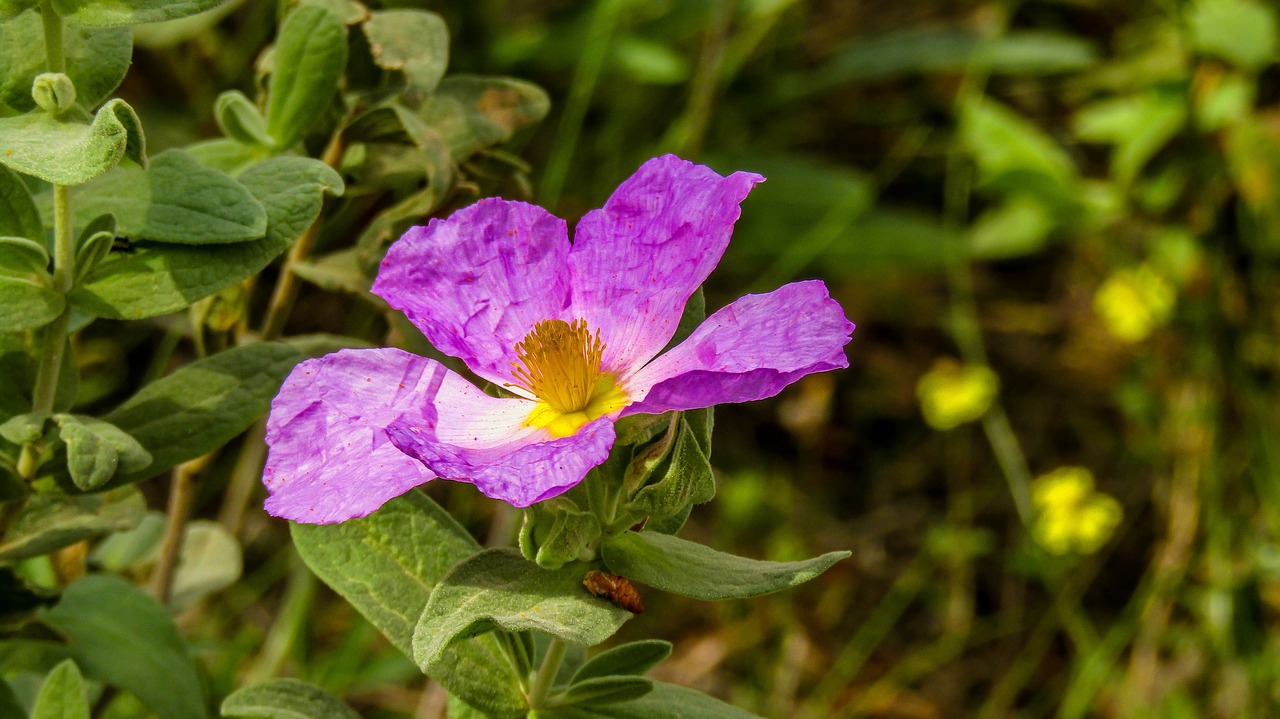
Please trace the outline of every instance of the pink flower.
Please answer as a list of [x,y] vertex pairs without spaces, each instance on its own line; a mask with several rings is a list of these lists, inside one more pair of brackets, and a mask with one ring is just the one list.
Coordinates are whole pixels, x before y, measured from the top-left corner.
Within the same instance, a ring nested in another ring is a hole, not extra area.
[[302,522],[329,523],[367,515],[388,500],[434,477],[470,482],[488,496],[522,507],[567,491],[607,457],[615,438],[613,423],[623,415],[692,409],[770,397],[803,375],[848,366],[843,350],[854,328],[819,280],[793,283],[766,294],[744,296],[707,318],[684,342],[659,356],[674,334],[685,305],[725,252],[742,201],[761,176],[740,172],[725,176],[670,155],[650,160],[616,190],[605,206],[584,216],[570,245],[565,222],[534,205],[491,198],[408,232],[390,248],[372,290],[405,314],[439,350],[462,359],[474,373],[517,396],[494,398],[435,361],[395,349],[347,350],[298,364],[274,401],[266,432],[270,451],[264,475],[271,514]]

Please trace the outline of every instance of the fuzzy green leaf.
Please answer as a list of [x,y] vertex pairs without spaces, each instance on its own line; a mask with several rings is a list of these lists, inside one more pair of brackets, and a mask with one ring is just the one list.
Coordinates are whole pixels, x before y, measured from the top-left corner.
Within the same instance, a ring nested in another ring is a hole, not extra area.
[[21,278],[0,275],[0,307],[5,308],[0,314],[0,332],[13,332],[41,327],[49,323],[61,313],[65,304],[64,297],[43,283]]
[[713,417],[713,410],[708,408],[681,413],[673,429],[661,439],[637,453],[627,471],[626,487],[640,487],[628,505],[628,509],[640,516],[655,519],[682,516],[693,505],[707,502],[714,497],[716,488],[714,476],[709,457]]
[[73,24],[94,27],[118,27],[165,21],[191,16],[216,7],[227,0],[53,0],[54,10]]
[[72,497],[45,495],[34,495],[0,541],[0,560],[13,561],[46,554],[79,541],[131,528],[140,522],[146,510],[145,501],[135,488],[130,487],[108,492]]
[[661,640],[642,640],[621,645],[599,653],[585,662],[572,677],[571,684],[595,678],[619,675],[641,675],[670,656],[673,647],[671,643]]
[[67,588],[58,604],[44,614],[45,621],[69,638],[70,654],[90,678],[118,686],[132,693],[162,719],[202,719],[206,717],[204,690],[197,668],[167,611],[143,590],[124,580],[110,575],[87,575]]
[[61,437],[66,444],[67,464],[72,480],[80,490],[93,490],[108,481],[117,471],[136,472],[146,468],[152,461],[151,455],[131,436],[109,422],[81,415],[59,414],[52,419],[59,425]]
[[527,560],[516,550],[491,548],[459,563],[443,578],[432,593],[414,632],[413,645],[415,660],[428,672],[443,659],[445,649],[458,641],[497,629],[512,631],[536,630],[579,646],[593,646],[613,635],[632,615],[627,611],[589,593],[582,583],[588,568],[578,563],[549,571]]
[[134,437],[152,456],[152,463],[137,471],[120,471],[109,481],[109,486],[120,486],[152,477],[182,462],[199,457],[228,442],[266,412],[285,377],[306,355],[296,347],[283,342],[264,342],[237,347],[184,366],[173,373],[150,384],[103,418]]
[[423,97],[432,92],[443,78],[448,61],[449,33],[443,19],[438,14],[414,9],[399,9],[374,12],[363,26],[375,63],[385,69],[402,71],[412,91]]
[[39,4],[39,0],[0,0],[0,21],[7,21],[19,15],[25,11],[34,8]]
[[[414,629],[434,587],[452,566],[480,551],[480,546],[446,511],[421,492],[413,491],[390,501],[372,515],[334,525],[291,524],[292,537],[300,555],[317,576],[346,599],[407,656],[412,656]],[[526,707],[496,636],[488,635],[458,644],[446,651],[446,660],[430,671],[433,678],[469,704],[497,717],[524,717]]]
[[6,167],[0,167],[0,237],[12,237],[25,238],[43,246],[45,239],[44,228],[37,208],[26,185],[16,173]]
[[73,660],[67,659],[56,666],[45,679],[32,711],[31,719],[90,719],[90,708],[86,691],[81,673]]
[[118,234],[129,238],[160,242],[198,245],[242,242],[262,238],[267,230],[267,214],[262,204],[240,183],[217,170],[204,166],[182,151],[170,150],[153,157],[149,169],[121,168],[75,190],[72,197],[76,211],[90,217],[111,213],[116,217]]
[[266,147],[272,147],[275,141],[267,131],[265,119],[254,104],[242,93],[235,90],[225,92],[218,96],[214,106],[215,120],[226,136],[241,143]]
[[851,555],[848,551],[831,552],[815,558],[794,562],[772,562],[749,559],[721,552],[700,544],[661,533],[628,531],[607,540],[602,548],[602,557],[611,571],[636,581],[665,591],[705,600],[722,600],[755,597],[792,587],[816,577],[838,561]]
[[131,107],[122,100],[115,99],[102,106],[90,124],[59,120],[43,112],[0,119],[0,164],[55,184],[70,185],[82,184],[108,171],[126,157],[145,165],[144,141],[139,120]]
[[[77,104],[91,110],[108,97],[124,78],[132,60],[132,33],[130,28],[94,28],[70,26],[64,28],[63,41],[65,72],[75,85]],[[21,112],[28,112],[36,108],[32,95],[32,85],[37,75],[46,71],[46,56],[41,18],[38,12],[32,11],[20,15],[8,22],[0,24],[0,101]]]
[[274,69],[269,83],[267,105],[267,130],[280,148],[288,148],[300,140],[308,128],[320,117],[335,95],[347,60],[347,37],[345,25],[336,13],[317,5],[301,5],[290,13],[280,28],[274,58]]
[[344,188],[340,175],[320,161],[298,157],[276,157],[254,166],[237,179],[265,207],[267,216],[266,237],[258,241],[197,247],[169,245],[139,247],[134,254],[113,254],[88,275],[84,284],[69,295],[74,306],[91,315],[116,319],[135,319],[173,312],[256,274],[287,248],[313,222],[321,210],[324,193],[341,194]]
[[653,690],[639,699],[601,707],[570,707],[548,711],[540,711],[535,715],[539,719],[761,719],[760,717],[727,704],[696,690],[662,682],[653,682]]
[[479,149],[507,141],[520,129],[542,119],[550,109],[550,101],[545,91],[533,84],[511,78],[462,75],[453,75],[443,80],[417,111],[423,120],[445,138],[456,159],[464,159]]
[[572,685],[557,697],[553,697],[552,702],[568,705],[588,707],[604,706],[634,700],[651,692],[654,687],[654,681],[638,676],[606,676],[588,679]]
[[294,679],[275,679],[242,688],[227,696],[220,706],[221,715],[229,719],[360,719],[359,715],[343,702],[314,685]]

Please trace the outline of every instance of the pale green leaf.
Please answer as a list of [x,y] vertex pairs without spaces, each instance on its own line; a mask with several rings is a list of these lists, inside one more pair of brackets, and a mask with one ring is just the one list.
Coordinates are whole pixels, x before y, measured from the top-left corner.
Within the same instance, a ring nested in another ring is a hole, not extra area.
[[31,719],[90,719],[90,710],[86,689],[81,673],[73,660],[67,659],[56,666],[45,679],[32,711]]
[[0,332],[13,332],[41,327],[49,323],[61,313],[65,304],[64,297],[43,283],[16,277],[0,275],[0,307],[5,308],[0,314]]
[[414,659],[428,672],[443,659],[445,649],[458,641],[497,629],[516,632],[530,630],[542,632],[574,645],[593,646],[613,635],[633,614],[589,593],[582,583],[589,567],[577,564],[550,571],[528,561],[516,550],[491,548],[458,563],[436,586],[415,629],[413,641]]
[[851,555],[848,551],[831,552],[815,558],[794,562],[772,562],[749,559],[721,552],[701,544],[655,532],[632,532],[628,531],[607,540],[602,548],[602,557],[611,571],[637,582],[662,590],[703,600],[722,600],[754,597],[793,587],[816,577],[838,561]]
[[[130,28],[97,28],[66,26],[63,33],[65,72],[71,79],[76,89],[77,104],[91,110],[112,94],[126,74],[132,59],[132,34]],[[21,112],[27,112],[36,108],[31,92],[36,76],[46,71],[46,54],[40,13],[32,11],[23,14],[6,23],[0,23],[0,101]]]
[[361,719],[357,713],[341,701],[316,686],[294,679],[275,679],[242,688],[232,693],[222,702],[220,712],[227,719]]
[[727,704],[696,690],[662,682],[653,682],[653,690],[641,698],[631,701],[600,707],[572,707],[537,713],[538,719],[761,719],[760,717]]
[[651,692],[654,687],[654,681],[638,676],[605,676],[587,679],[573,684],[551,700],[552,704],[592,707],[609,705],[634,700]]
[[425,95],[433,91],[443,77],[448,62],[449,34],[443,19],[438,14],[414,9],[397,9],[373,12],[363,26],[375,63],[385,69],[402,71],[414,92]]
[[267,131],[266,121],[257,108],[244,94],[235,89],[221,93],[216,100],[214,108],[215,120],[226,136],[241,143],[266,147],[272,147],[275,141]]
[[34,495],[0,541],[0,560],[11,561],[42,555],[83,540],[136,526],[146,511],[145,501],[135,487],[129,487],[107,492],[72,497],[48,495]]
[[55,184],[70,185],[82,184],[108,171],[127,156],[140,164],[145,163],[144,144],[140,123],[132,108],[122,100],[114,99],[102,106],[90,124],[59,120],[43,112],[0,119],[0,164]]
[[73,24],[97,27],[108,27],[137,25],[176,19],[194,15],[216,7],[227,0],[53,0],[54,9]]
[[507,141],[520,129],[542,119],[550,109],[550,101],[545,91],[533,84],[512,78],[462,75],[451,75],[440,82],[435,92],[426,99],[418,110],[420,117],[446,140],[457,160],[465,159],[479,149]]
[[959,136],[962,144],[972,155],[977,163],[981,180],[985,183],[996,181],[1012,173],[1028,173],[1045,177],[1057,188],[1070,188],[1077,179],[1075,167],[1065,150],[1034,124],[1011,109],[989,98],[979,98],[964,104],[961,109]]
[[242,550],[235,536],[217,522],[197,519],[189,522],[185,527],[183,543],[173,581],[169,606],[178,611],[188,608],[207,596],[227,588],[239,579],[243,570]]
[[[390,501],[373,514],[334,525],[290,524],[293,538],[300,555],[317,576],[346,599],[407,656],[412,656],[414,629],[434,587],[452,566],[481,550],[479,544],[446,512],[421,492],[413,491]],[[523,717],[527,708],[496,637],[489,635],[455,645],[431,675],[453,694],[496,717]]]
[[274,54],[274,67],[268,87],[267,110],[267,129],[279,148],[288,148],[301,139],[308,128],[318,119],[334,97],[347,60],[347,41],[346,28],[339,16],[328,9],[315,5],[301,5],[289,14],[280,28]]
[[1257,70],[1275,57],[1280,40],[1280,19],[1273,5],[1252,0],[1198,0],[1189,7],[1189,23],[1195,47],[1202,52],[1222,58],[1242,68]]
[[194,661],[167,611],[142,589],[118,577],[90,574],[67,587],[58,604],[43,614],[45,621],[69,638],[70,653],[88,677],[114,685],[131,692],[162,719],[206,719],[204,688]]
[[571,684],[595,678],[619,675],[641,675],[670,656],[673,648],[671,643],[661,640],[642,640],[621,645],[604,651],[587,660],[572,677]]
[[151,464],[151,456],[136,439],[109,422],[84,415],[58,414],[52,417],[60,429],[60,436],[66,444],[66,462],[73,482],[82,490],[94,490],[106,482],[118,471],[133,472],[141,471]]

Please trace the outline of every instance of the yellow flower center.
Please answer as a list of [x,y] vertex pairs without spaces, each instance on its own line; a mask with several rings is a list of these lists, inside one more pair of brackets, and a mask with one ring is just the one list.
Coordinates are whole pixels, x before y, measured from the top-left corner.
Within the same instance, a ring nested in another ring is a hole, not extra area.
[[554,435],[563,437],[572,435],[584,424],[623,407],[630,401],[611,374],[600,372],[604,346],[597,330],[593,336],[583,319],[571,323],[554,319],[539,321],[515,348],[519,363],[512,362],[514,377],[539,400],[526,423],[537,427],[546,428]]

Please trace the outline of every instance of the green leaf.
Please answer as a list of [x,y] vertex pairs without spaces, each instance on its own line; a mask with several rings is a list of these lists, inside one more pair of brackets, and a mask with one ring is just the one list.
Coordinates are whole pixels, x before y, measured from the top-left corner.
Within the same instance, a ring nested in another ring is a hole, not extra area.
[[75,289],[69,296],[75,308],[96,316],[117,319],[135,319],[173,312],[258,273],[289,246],[320,214],[324,193],[342,194],[344,184],[336,172],[320,161],[301,157],[276,157],[257,164],[237,179],[265,207],[267,216],[266,237],[259,241],[196,247],[166,245],[141,247],[133,254],[112,255],[88,276],[83,286]]
[[589,593],[581,583],[588,569],[583,565],[568,565],[556,570],[544,569],[524,559],[517,550],[490,548],[457,564],[435,587],[414,632],[413,647],[415,660],[428,672],[443,659],[445,649],[458,641],[500,628],[509,631],[536,630],[578,646],[593,646],[613,635],[632,614]]
[[109,486],[120,486],[152,477],[182,462],[199,457],[228,442],[269,410],[270,403],[287,374],[306,355],[297,348],[282,342],[262,342],[234,348],[184,366],[173,373],[148,385],[103,418],[134,437],[152,456],[152,463],[138,471],[120,471],[109,481]]
[[1280,42],[1277,25],[1279,19],[1274,7],[1250,0],[1197,0],[1190,9],[1188,20],[1196,49],[1206,54],[1217,56],[1245,69],[1256,70],[1273,60]]
[[671,643],[661,640],[642,640],[621,645],[604,651],[592,657],[583,664],[572,677],[571,684],[590,679],[618,675],[641,675],[670,656],[673,647]]
[[1062,191],[1073,186],[1077,178],[1075,167],[1065,150],[1032,123],[1009,108],[988,98],[979,98],[964,104],[961,109],[960,126],[960,141],[976,160],[982,182],[990,183],[1012,173],[1028,173],[1046,178],[1054,188]]
[[109,255],[115,244],[115,233],[108,231],[98,231],[92,233],[80,245],[76,253],[74,285],[78,285]]
[[346,28],[339,16],[328,9],[315,5],[301,5],[289,14],[280,28],[274,55],[274,68],[268,88],[267,111],[267,129],[279,148],[288,148],[301,139],[307,129],[322,115],[334,96],[347,61],[347,41]]
[[216,7],[227,0],[53,0],[54,10],[73,24],[94,27],[110,27],[136,25],[176,19],[194,15]]
[[711,408],[681,413],[672,429],[662,438],[637,453],[628,469],[623,485],[629,489],[639,487],[626,507],[640,516],[658,519],[680,514],[690,506],[707,502],[715,496],[715,480],[709,457],[713,416]]
[[0,0],[0,21],[7,21],[19,15],[23,12],[29,9],[34,8],[39,4],[39,0]]
[[[45,242],[45,232],[38,210],[26,185],[19,175],[6,167],[0,166],[0,237],[8,237],[25,238],[41,245]],[[47,264],[48,257],[46,252],[44,260]]]
[[651,692],[654,687],[654,681],[638,676],[607,676],[593,678],[575,683],[550,701],[555,704],[592,707],[609,705],[634,700]]
[[86,691],[81,673],[73,660],[67,659],[56,666],[45,679],[32,711],[31,719],[90,719],[90,708]]
[[[29,719],[28,715],[24,707],[17,697],[9,683],[3,679],[0,679],[0,716],[11,717],[15,719]],[[3,1],[0,0],[0,8],[3,8]],[[0,14],[1,20],[4,14]]]
[[197,245],[240,242],[262,238],[267,230],[267,214],[262,204],[241,184],[219,171],[205,166],[180,150],[170,150],[155,156],[147,170],[136,168],[119,168],[90,183],[76,189],[71,196],[77,212],[89,217],[110,213],[116,217],[117,234],[134,239]]
[[42,243],[20,237],[10,237],[0,236],[0,275],[24,279],[44,284],[51,282],[51,276],[49,272],[50,256]]
[[754,597],[790,588],[816,577],[838,561],[852,555],[847,551],[831,552],[815,558],[794,562],[772,562],[749,559],[717,551],[709,547],[673,536],[652,532],[626,532],[606,540],[602,548],[602,557],[611,571],[638,582],[666,591],[703,600],[722,600]]
[[226,136],[244,144],[272,147],[275,141],[267,131],[265,119],[254,104],[242,93],[235,89],[221,93],[216,100],[214,108],[215,120]]
[[337,251],[316,259],[299,262],[293,265],[293,272],[303,279],[327,291],[344,292],[386,309],[385,301],[370,292],[373,280],[363,272],[356,248],[352,247]]
[[342,701],[313,685],[294,679],[275,679],[242,688],[227,696],[220,706],[221,714],[228,719],[360,719],[359,715]]
[[0,164],[55,184],[79,185],[105,173],[126,157],[145,165],[144,143],[140,122],[131,107],[122,100],[114,99],[103,105],[90,124],[59,120],[42,112],[0,119]]
[[152,510],[146,513],[136,527],[111,534],[96,545],[90,553],[89,558],[93,565],[114,573],[123,573],[127,570],[142,563],[148,558],[156,556],[163,535],[167,517],[163,512]]
[[363,25],[375,63],[385,69],[402,71],[412,91],[422,96],[431,93],[443,78],[448,61],[449,33],[443,19],[438,14],[414,9],[399,9],[374,12]]
[[760,717],[727,704],[696,690],[661,682],[653,682],[653,690],[645,696],[635,700],[599,708],[591,707],[568,707],[563,709],[536,712],[539,719],[761,719]]
[[208,520],[193,520],[185,526],[181,552],[174,576],[171,594],[168,604],[172,609],[179,611],[190,607],[200,600],[233,584],[240,578],[243,570],[242,550],[236,538],[219,523]]
[[969,228],[969,255],[976,259],[1004,259],[1030,255],[1042,249],[1056,224],[1050,210],[1043,201],[1031,194],[1016,193],[1011,195],[1001,204],[985,212],[975,220]]
[[131,692],[162,719],[202,719],[206,718],[204,689],[197,668],[167,611],[141,589],[122,579],[107,575],[87,575],[68,587],[57,605],[45,613],[45,621],[68,637],[70,654],[90,678],[106,682]]
[[0,314],[0,332],[13,332],[41,327],[49,323],[61,313],[65,304],[65,298],[43,283],[20,278],[0,275],[0,307],[5,308]]
[[[414,629],[434,587],[452,566],[481,550],[478,544],[455,519],[424,494],[415,490],[390,501],[370,516],[333,525],[291,524],[292,537],[300,555],[316,575],[353,606],[407,656],[412,656]],[[431,676],[470,705],[500,717],[523,717],[527,709],[496,636],[485,636],[455,645],[446,654],[446,660],[431,670]]]
[[115,474],[117,470],[135,472],[146,468],[152,461],[151,455],[130,435],[108,422],[88,416],[67,414],[56,414],[53,418],[60,428],[60,435],[66,446],[67,464],[72,480],[79,489],[87,491],[101,486]]
[[34,495],[0,541],[0,561],[14,561],[47,554],[80,541],[134,527],[140,522],[146,510],[146,502],[136,488],[128,487],[107,492],[71,497],[51,495]]
[[426,99],[417,112],[423,120],[446,140],[457,160],[465,159],[479,149],[505,142],[518,130],[545,117],[550,108],[550,101],[545,91],[533,84],[511,78],[462,75],[451,75],[440,82],[435,92]]
[[27,412],[10,418],[0,425],[0,436],[14,444],[19,445],[38,441],[44,436],[49,418],[48,414],[41,412]]
[[[90,110],[109,97],[125,76],[132,59],[132,33],[129,27],[97,28],[63,26],[64,71],[74,83],[78,105]],[[36,76],[46,71],[46,56],[41,18],[38,12],[27,12],[6,23],[0,23],[0,101],[21,112],[28,112],[36,108],[32,95],[32,86]]]
[[1182,129],[1187,118],[1186,102],[1181,93],[1153,90],[1144,93],[1099,101],[1083,107],[1075,119],[1075,133],[1081,139],[1093,142],[1106,142],[1115,145],[1111,161],[1111,172],[1115,180],[1122,185],[1128,185],[1151,158]]

